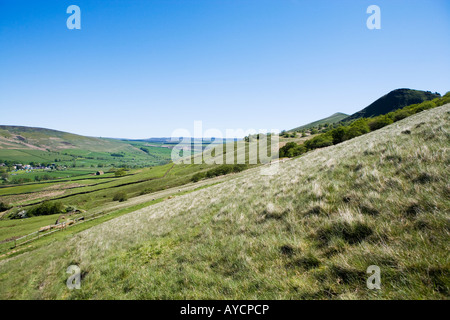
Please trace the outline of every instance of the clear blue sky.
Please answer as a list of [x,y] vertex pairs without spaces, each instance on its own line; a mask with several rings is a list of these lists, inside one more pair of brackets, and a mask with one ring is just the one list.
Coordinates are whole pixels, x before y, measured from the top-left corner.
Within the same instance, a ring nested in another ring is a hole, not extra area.
[[[450,0],[304,0],[198,0],[92,1],[71,0],[39,1],[0,0],[0,124],[44,127],[92,136],[139,138],[170,136],[174,129],[183,128],[193,131],[193,120],[202,120],[204,129],[289,129],[330,115],[338,111],[352,114],[393,89],[405,87],[443,93],[450,90]],[[381,7],[381,30],[370,30],[366,28],[367,8],[371,3]],[[81,8],[81,30],[66,29],[67,7],[73,3]]]

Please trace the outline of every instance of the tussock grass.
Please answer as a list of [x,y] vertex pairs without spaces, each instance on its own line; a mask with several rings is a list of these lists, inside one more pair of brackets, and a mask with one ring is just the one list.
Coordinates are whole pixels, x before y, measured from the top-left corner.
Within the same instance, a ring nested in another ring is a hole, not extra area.
[[[89,299],[222,299],[226,298],[249,299],[448,299],[450,262],[448,252],[450,225],[449,135],[450,105],[445,105],[407,118],[379,130],[334,146],[316,150],[296,159],[280,164],[278,175],[262,176],[258,167],[239,174],[232,180],[173,198],[113,219],[77,234],[65,242],[60,241],[0,262],[0,298]],[[65,285],[66,267],[76,263],[83,271],[82,290],[69,291]],[[369,265],[378,265],[381,269],[382,290],[373,291],[366,288],[366,270]]]

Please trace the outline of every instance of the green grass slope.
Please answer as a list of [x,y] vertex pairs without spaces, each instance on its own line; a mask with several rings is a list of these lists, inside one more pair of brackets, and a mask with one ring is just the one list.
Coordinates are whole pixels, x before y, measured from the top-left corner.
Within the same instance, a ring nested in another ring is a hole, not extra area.
[[52,151],[56,151],[66,149],[83,149],[91,151],[96,151],[100,152],[105,151],[111,152],[124,150],[123,149],[130,146],[118,140],[87,137],[60,131],[42,128],[15,126],[0,126],[0,137],[13,140],[12,143],[16,143],[22,147],[33,146],[44,149],[48,149]]
[[88,137],[49,129],[18,126],[0,126],[0,161],[10,161],[27,164],[31,162],[43,163],[59,162],[58,165],[73,166],[76,159],[75,166],[90,167],[94,168],[98,166],[105,167],[129,165],[141,167],[169,163],[172,149],[152,146],[145,142],[132,142],[124,140],[105,138]]
[[[331,147],[314,150],[296,159],[282,163],[277,175],[265,176],[260,174],[261,168],[254,168],[237,175],[235,179],[149,206],[111,220],[74,235],[26,253],[0,261],[0,298],[96,299],[224,299],[448,299],[450,263],[448,253],[450,198],[448,182],[450,105],[448,104],[412,116],[378,130]],[[67,266],[77,264],[82,270],[81,289],[71,291],[66,286]],[[368,290],[366,268],[375,264],[381,268],[381,290]]]
[[306,129],[310,129],[326,123],[331,124],[336,123],[350,116],[344,113],[342,113],[338,112],[330,116],[301,126],[290,130],[287,132],[292,132],[301,130]]
[[390,92],[377,100],[365,108],[348,117],[344,119],[344,121],[353,120],[363,117],[371,117],[391,112],[409,105],[420,103],[426,101],[435,99],[441,96],[438,94],[425,91],[408,89],[397,89]]

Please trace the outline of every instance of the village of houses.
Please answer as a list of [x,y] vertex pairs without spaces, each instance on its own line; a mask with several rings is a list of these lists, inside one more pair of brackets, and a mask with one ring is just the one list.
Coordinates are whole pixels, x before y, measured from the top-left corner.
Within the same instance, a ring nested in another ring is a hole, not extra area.
[[4,163],[0,163],[0,183],[8,184],[13,183],[13,184],[20,183],[30,182],[34,181],[49,180],[53,178],[47,174],[36,176],[40,172],[45,172],[64,171],[68,168],[65,166],[56,165],[55,163],[49,164],[32,163],[28,164],[12,163],[6,163],[2,162]]
[[[63,170],[68,168],[65,166],[57,166],[57,165],[53,163],[50,165],[46,165],[46,166],[39,164],[37,166],[33,166],[30,164],[14,164],[8,168],[10,168],[11,175],[14,175],[13,171],[14,172],[22,171],[31,172],[34,170]],[[0,167],[8,167],[5,163],[0,163]]]

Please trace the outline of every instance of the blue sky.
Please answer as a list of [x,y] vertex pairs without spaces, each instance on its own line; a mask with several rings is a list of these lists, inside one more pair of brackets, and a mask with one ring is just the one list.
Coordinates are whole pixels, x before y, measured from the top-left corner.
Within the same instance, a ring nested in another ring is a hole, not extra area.
[[[304,0],[159,0],[137,1],[41,1],[0,0],[0,124],[44,127],[91,136],[141,138],[170,135],[176,128],[184,128],[192,132],[194,120],[202,120],[204,129],[289,129],[330,115],[336,112],[354,113],[393,89],[405,87],[443,93],[450,91],[450,2],[446,0]],[[66,8],[73,3],[81,8],[81,30],[68,30]],[[381,30],[368,30],[366,8],[373,3],[381,8]]]

